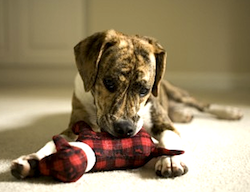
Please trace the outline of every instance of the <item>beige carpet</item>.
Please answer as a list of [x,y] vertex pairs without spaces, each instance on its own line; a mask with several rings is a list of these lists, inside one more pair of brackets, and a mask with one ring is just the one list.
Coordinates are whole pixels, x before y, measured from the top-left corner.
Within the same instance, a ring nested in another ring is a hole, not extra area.
[[216,93],[196,92],[205,100],[218,101],[219,103],[230,104],[242,108],[245,117],[240,121],[233,122],[221,120],[217,120],[209,116],[198,114],[191,124],[176,124],[180,131],[188,149],[190,158],[189,165],[189,172],[184,176],[173,179],[165,179],[157,177],[152,169],[148,168],[143,168],[135,170],[92,173],[85,174],[79,181],[70,184],[58,183],[49,178],[44,178],[28,179],[20,181],[12,177],[9,170],[11,160],[21,155],[33,152],[40,148],[46,141],[50,140],[51,136],[58,133],[66,127],[69,118],[70,108],[71,90],[49,89],[17,89],[0,89],[0,96],[0,192],[29,191],[49,192],[56,191],[87,191],[85,192],[98,191],[165,191],[178,192],[185,191],[200,192],[223,191],[248,192],[250,189],[250,101],[249,92],[236,92],[230,93],[224,92]]

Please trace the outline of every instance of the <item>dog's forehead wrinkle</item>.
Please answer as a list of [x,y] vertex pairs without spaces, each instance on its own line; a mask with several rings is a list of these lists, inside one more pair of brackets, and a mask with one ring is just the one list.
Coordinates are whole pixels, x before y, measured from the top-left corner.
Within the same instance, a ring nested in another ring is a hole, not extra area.
[[136,38],[132,40],[134,47],[133,45],[134,49],[134,54],[138,57],[142,57],[146,63],[149,63],[151,61],[150,56],[151,53],[155,53],[154,52],[152,45],[148,43],[148,42],[143,39],[139,38]]
[[154,78],[155,74],[155,67],[152,63],[151,65],[143,66],[143,65],[138,67],[135,75],[135,81],[144,81],[148,82],[149,81],[153,78]]
[[124,91],[122,92],[121,92],[114,97],[113,100],[110,110],[110,114],[114,115],[118,118],[126,118],[124,119],[132,118],[136,113],[139,106],[139,97],[136,97],[128,92]]
[[[104,74],[102,76],[103,80],[107,77],[111,77],[117,84],[119,88],[122,92],[128,90],[131,86],[133,91],[135,88],[135,84],[150,88],[154,78],[155,72],[155,57],[150,44],[143,40],[130,37],[129,38],[121,36],[118,43],[111,47],[105,50],[103,59],[100,64],[100,74]],[[133,84],[130,86],[127,85]]]
[[146,64],[149,63],[150,63],[149,55],[149,51],[148,53],[145,49],[139,48],[140,49],[136,49],[135,48],[134,53],[140,62],[140,60],[141,60],[145,62]]

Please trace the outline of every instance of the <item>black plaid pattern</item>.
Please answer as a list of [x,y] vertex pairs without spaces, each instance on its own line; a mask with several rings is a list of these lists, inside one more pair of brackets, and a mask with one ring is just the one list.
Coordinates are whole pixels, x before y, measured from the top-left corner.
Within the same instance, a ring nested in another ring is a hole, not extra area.
[[[81,121],[75,124],[73,128],[73,132],[78,135],[77,141],[86,143],[94,150],[96,157],[96,163],[91,171],[100,171],[120,169],[129,169],[141,167],[151,159],[158,156],[165,155],[169,156],[182,154],[185,151],[177,150],[169,150],[162,148],[157,148],[151,139],[150,135],[143,129],[133,137],[125,138],[116,138],[105,132],[97,133],[93,131],[86,123]],[[46,157],[39,161],[39,168],[40,174],[47,176],[51,176],[56,179],[63,182],[73,182],[78,180],[85,172],[87,165],[87,157],[85,153],[82,149],[76,147],[70,146],[66,140],[60,136],[54,136],[53,140],[56,146],[57,152]]]
[[91,172],[100,171],[120,169],[129,169],[141,167],[154,157],[165,155],[169,156],[182,154],[185,151],[177,150],[169,150],[162,148],[157,148],[153,142],[149,134],[143,129],[133,137],[125,138],[116,138],[105,132],[97,133],[93,131],[86,123],[81,121],[75,124],[73,128],[73,132],[78,135],[77,141],[83,142],[89,145],[94,151],[96,155],[96,163]]
[[56,179],[65,182],[73,182],[78,180],[84,173],[86,169],[87,165],[87,157],[83,150],[79,148],[71,146],[68,143],[65,139],[60,136],[54,136],[53,139],[57,149],[57,153],[55,153],[44,158],[39,162],[39,170],[41,174],[47,176],[51,176]]

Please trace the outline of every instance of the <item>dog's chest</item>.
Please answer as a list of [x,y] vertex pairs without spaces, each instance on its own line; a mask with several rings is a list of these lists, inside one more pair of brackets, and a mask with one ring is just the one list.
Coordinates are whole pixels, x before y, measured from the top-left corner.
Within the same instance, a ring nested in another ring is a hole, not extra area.
[[150,130],[151,129],[153,125],[151,115],[151,110],[152,104],[153,103],[149,102],[143,107],[142,106],[138,113],[139,117],[140,115],[143,120],[143,126],[146,130]]

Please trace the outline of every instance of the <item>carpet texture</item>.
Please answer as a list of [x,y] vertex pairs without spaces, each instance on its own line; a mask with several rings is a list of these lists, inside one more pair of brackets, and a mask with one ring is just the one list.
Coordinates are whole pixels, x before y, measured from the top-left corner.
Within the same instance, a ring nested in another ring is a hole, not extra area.
[[207,100],[215,101],[240,107],[244,113],[244,118],[240,121],[228,121],[215,119],[211,116],[197,113],[193,121],[188,124],[176,124],[186,145],[189,165],[189,172],[184,176],[172,179],[166,179],[157,177],[150,166],[134,170],[91,173],[85,174],[81,179],[74,183],[66,184],[57,182],[50,178],[36,178],[21,180],[17,180],[10,174],[9,167],[12,159],[16,158],[21,155],[33,152],[43,146],[53,135],[57,134],[67,126],[70,114],[71,90],[21,89],[2,89],[0,97],[0,192],[16,191],[21,192],[33,191],[45,192],[58,191],[62,192],[67,191],[85,191],[89,192],[93,191],[164,191],[179,192],[184,191],[201,192],[221,191],[234,192],[247,192],[250,188],[250,111],[249,94],[246,93],[242,94],[228,94],[223,92],[218,94],[214,94],[199,93]]

